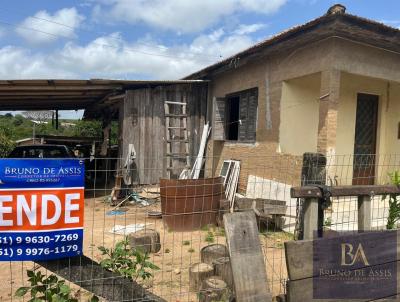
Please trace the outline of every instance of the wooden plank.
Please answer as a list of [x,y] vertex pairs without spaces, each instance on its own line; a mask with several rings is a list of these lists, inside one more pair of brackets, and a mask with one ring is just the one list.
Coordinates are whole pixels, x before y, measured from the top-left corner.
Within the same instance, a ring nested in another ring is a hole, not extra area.
[[306,239],[312,239],[315,237],[316,233],[318,230],[318,205],[319,201],[318,198],[306,198],[303,205],[304,209],[304,223],[303,238]]
[[267,281],[267,277],[263,254],[257,226],[255,214],[252,212],[241,212],[235,213],[225,214],[223,218],[229,252],[231,261],[236,297],[236,301],[241,302],[248,302],[271,301],[272,297],[268,290]]
[[39,85],[25,86],[19,85],[17,86],[0,86],[0,91],[17,91],[15,92],[24,91],[69,91],[73,90],[77,91],[98,90],[112,91],[114,89],[122,89],[120,85],[84,85],[80,86],[68,85],[46,86],[37,86]]
[[187,117],[187,115],[185,114],[167,114],[164,116],[168,117],[177,118],[181,118],[183,119]]
[[153,112],[151,96],[152,96],[152,89],[147,89],[144,100],[144,114],[143,118],[145,122],[145,127],[143,133],[144,137],[143,146],[145,154],[144,161],[144,179],[143,184],[152,184],[152,170],[153,166],[152,165],[154,161],[153,156],[153,140],[151,135],[152,125],[152,112]]
[[[329,188],[333,197],[354,196],[372,196],[377,195],[396,194],[400,194],[400,187],[393,185],[361,185],[359,186],[333,186]],[[291,197],[294,198],[321,197],[321,193],[320,189],[314,186],[310,185],[309,186],[297,187],[291,188]]]
[[146,129],[146,117],[145,113],[146,107],[146,95],[150,89],[145,88],[139,91],[138,115],[139,121],[139,129],[138,127],[139,135],[139,139],[138,154],[140,154],[140,159],[138,163],[139,177],[140,183],[145,183],[146,177],[145,164],[145,160],[147,156],[145,131]]
[[65,279],[100,297],[104,298],[108,301],[143,301],[165,302],[165,300],[150,293],[137,283],[126,278],[121,277],[121,275],[111,272],[101,267],[99,263],[85,256],[66,258],[63,259],[37,262],[37,264]]
[[235,201],[235,205],[241,210],[249,210],[253,208],[253,202],[256,202],[255,208],[267,215],[285,215],[287,206],[285,201],[269,199],[257,198],[236,198]]
[[358,230],[361,231],[367,231],[371,230],[371,219],[372,221],[371,212],[371,197],[369,196],[359,196],[358,199]]
[[267,215],[286,215],[287,206],[285,205],[278,205],[268,204],[264,204],[264,214]]
[[164,102],[167,104],[177,105],[181,105],[185,106],[188,105],[184,102],[181,102],[169,101]]

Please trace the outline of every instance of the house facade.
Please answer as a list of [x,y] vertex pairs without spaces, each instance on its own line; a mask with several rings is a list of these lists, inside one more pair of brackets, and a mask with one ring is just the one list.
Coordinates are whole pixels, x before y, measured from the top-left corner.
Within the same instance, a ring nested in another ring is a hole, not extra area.
[[[400,153],[400,31],[377,22],[348,14],[343,6],[335,5],[324,15],[310,22],[287,31],[220,62],[191,75],[185,79],[208,79],[208,116],[213,126],[212,138],[209,142],[206,167],[207,175],[218,174],[223,161],[229,159],[241,160],[243,169],[241,173],[239,187],[244,190],[250,175],[264,177],[267,169],[269,179],[292,184],[300,183],[302,154],[306,152],[316,152],[326,155],[332,167],[327,175],[341,184],[371,184],[387,181],[387,172],[399,163],[393,162],[393,167],[382,162],[388,158],[383,155]],[[282,162],[294,163],[291,173],[282,173]],[[341,165],[344,155],[349,157]]]

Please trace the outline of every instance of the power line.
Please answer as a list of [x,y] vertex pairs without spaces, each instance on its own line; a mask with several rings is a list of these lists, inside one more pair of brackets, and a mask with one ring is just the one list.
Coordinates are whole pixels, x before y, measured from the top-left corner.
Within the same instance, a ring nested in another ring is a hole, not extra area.
[[[33,16],[29,16],[29,18],[47,22],[50,23],[70,29],[74,31],[78,28],[62,23],[44,18]],[[164,46],[154,45],[138,41],[134,42],[138,44],[139,44],[153,48],[157,48],[161,50],[165,50],[169,48]],[[200,54],[195,53],[191,52],[195,55],[200,57],[208,58],[210,61],[214,62],[214,60],[218,60],[222,59],[222,55],[218,56],[220,57],[216,57]],[[107,35],[107,33],[105,32],[98,31],[80,28],[79,30],[91,33],[95,33],[101,35]],[[19,12],[10,10],[8,9],[0,8],[0,10],[16,14],[23,16],[25,16],[25,15]],[[120,37],[108,35],[107,37],[120,42],[126,42]],[[39,30],[31,28],[24,28],[27,29],[39,31],[44,34],[47,32],[43,32]],[[58,36],[66,38],[71,38],[66,36],[61,35],[56,35]],[[8,23],[9,25],[14,26],[19,26],[19,25]],[[51,35],[55,35],[56,34],[46,33]],[[7,23],[3,21],[2,23]]]
[[[64,35],[56,34],[55,34],[44,31],[29,27],[22,26],[11,23],[1,20],[0,19],[0,23],[9,26],[13,26],[11,27],[37,32],[51,36],[55,38],[59,38],[60,37],[68,39],[72,38]],[[144,54],[146,55],[170,58],[182,60],[187,60],[190,58],[185,58],[169,55],[160,54],[152,53],[141,50],[135,49],[131,47],[124,46],[123,49],[127,51]],[[100,46],[107,47],[116,49],[120,49],[120,47],[104,43],[101,43],[93,41],[90,43],[95,44]],[[214,62],[216,61],[214,61],[202,59],[203,61]]]

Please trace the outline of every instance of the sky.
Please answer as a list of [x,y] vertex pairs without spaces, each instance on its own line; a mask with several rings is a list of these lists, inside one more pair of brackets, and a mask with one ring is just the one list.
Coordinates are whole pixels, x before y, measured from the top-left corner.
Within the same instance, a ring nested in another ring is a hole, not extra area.
[[[102,78],[113,79],[178,79],[227,57],[275,34],[323,15],[331,5],[338,2],[327,0],[84,0],[80,1],[70,0],[3,0],[0,9],[0,79],[62,78],[67,79],[75,78],[80,79]],[[347,0],[340,3],[347,7],[347,12],[379,21],[400,29],[400,0]]]

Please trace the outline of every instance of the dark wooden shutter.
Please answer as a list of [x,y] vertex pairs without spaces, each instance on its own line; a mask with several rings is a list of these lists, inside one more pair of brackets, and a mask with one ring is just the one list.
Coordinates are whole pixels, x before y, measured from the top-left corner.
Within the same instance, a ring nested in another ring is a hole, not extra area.
[[257,89],[253,89],[243,92],[240,96],[240,108],[239,117],[240,121],[239,126],[239,133],[238,140],[245,142],[255,142],[256,138],[257,116],[258,98],[258,94]]
[[225,140],[225,132],[226,110],[226,102],[225,98],[218,98],[214,97],[213,100],[213,130],[212,128],[213,135],[213,139],[216,140]]
[[249,93],[245,92],[240,95],[239,110],[239,114],[238,141],[246,141],[247,139],[247,130],[248,110],[248,94]]
[[257,117],[258,98],[258,94],[256,89],[249,91],[248,104],[248,118],[247,123],[246,140],[248,141],[255,142],[256,140]]

